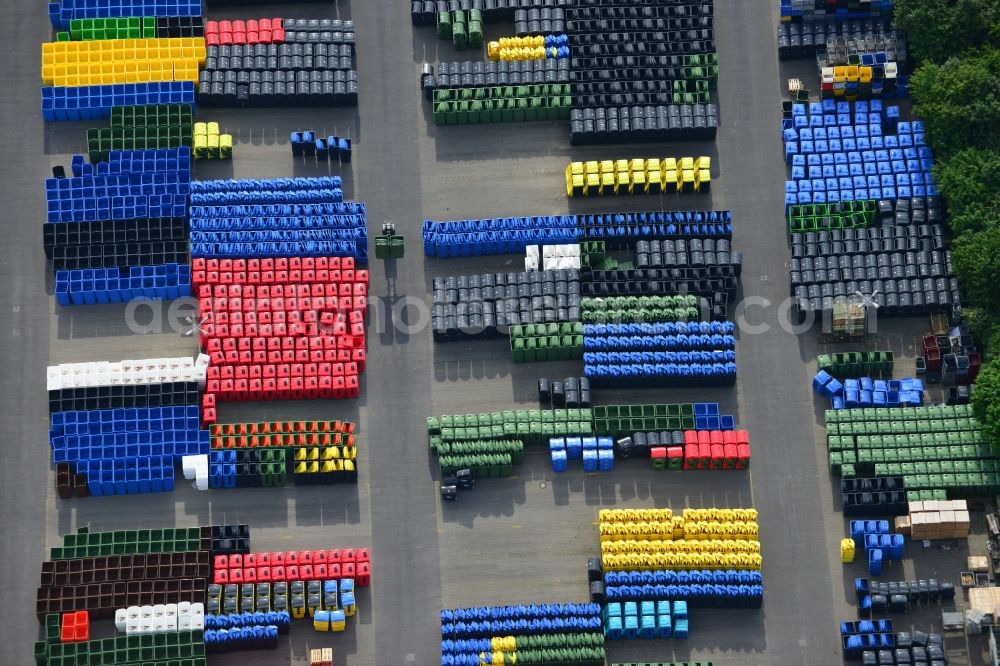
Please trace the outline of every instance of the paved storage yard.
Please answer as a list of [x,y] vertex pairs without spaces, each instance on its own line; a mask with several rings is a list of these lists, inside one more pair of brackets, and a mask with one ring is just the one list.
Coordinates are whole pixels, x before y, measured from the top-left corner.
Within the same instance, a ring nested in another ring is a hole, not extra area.
[[[359,109],[207,110],[235,139],[233,163],[198,163],[197,176],[250,178],[321,175],[317,168],[292,163],[288,133],[303,128],[353,137],[355,158],[345,174],[345,198],[367,202],[372,234],[388,219],[408,238],[408,254],[391,277],[373,260],[370,299],[390,312],[394,297],[413,296],[428,300],[433,276],[516,269],[516,256],[426,261],[419,249],[421,220],[561,213],[568,209],[561,182],[566,161],[628,155],[711,154],[718,173],[710,196],[569,201],[569,212],[683,208],[733,210],[734,249],[743,253],[743,296],[768,298],[774,306],[749,310],[747,319],[771,326],[763,335],[740,335],[736,388],[595,390],[596,403],[715,401],[753,436],[752,472],[656,474],[643,461],[623,461],[611,475],[553,474],[542,451],[529,451],[514,478],[484,482],[457,502],[441,506],[434,481],[436,463],[426,449],[426,416],[533,406],[536,377],[574,374],[576,364],[513,365],[503,340],[435,345],[427,328],[410,334],[373,318],[360,400],[223,405],[219,421],[314,418],[351,420],[359,423],[362,465],[359,485],[199,493],[181,483],[174,494],[62,502],[55,497],[46,439],[45,365],[63,362],[192,355],[196,342],[173,331],[136,336],[125,326],[124,305],[57,308],[41,248],[42,180],[82,146],[83,123],[43,124],[38,113],[39,43],[51,38],[44,3],[7,3],[6,91],[2,99],[4,229],[2,278],[3,392],[2,539],[0,586],[7,598],[0,639],[8,653],[2,663],[27,664],[38,623],[32,613],[41,555],[60,535],[86,524],[101,530],[249,522],[255,551],[318,547],[331,543],[373,548],[374,585],[360,597],[359,621],[331,640],[301,628],[293,630],[292,653],[249,652],[215,659],[216,663],[303,663],[310,645],[333,645],[336,664],[375,666],[439,663],[439,610],[444,607],[586,599],[586,557],[598,554],[597,511],[603,507],[755,506],[759,511],[767,594],[761,612],[697,611],[689,641],[610,643],[609,658],[619,661],[706,659],[718,665],[832,664],[841,659],[836,624],[854,617],[852,578],[839,561],[838,543],[846,531],[827,469],[821,406],[808,389],[820,346],[814,332],[799,337],[778,328],[778,305],[787,294],[787,243],[782,223],[785,170],[777,128],[782,89],[774,38],[778,4],[769,0],[716,0],[716,37],[720,66],[720,129],[715,143],[569,148],[565,122],[436,128],[416,83],[420,62],[454,58],[429,29],[411,27],[408,2],[337,3],[338,17],[354,19],[358,29]],[[314,17],[334,11],[323,3],[208,10],[209,18],[260,16]],[[957,571],[967,552],[935,550],[906,563],[907,578]],[[899,357],[911,357],[919,326],[906,320],[883,327],[884,339]],[[949,648],[953,664],[970,663]]]

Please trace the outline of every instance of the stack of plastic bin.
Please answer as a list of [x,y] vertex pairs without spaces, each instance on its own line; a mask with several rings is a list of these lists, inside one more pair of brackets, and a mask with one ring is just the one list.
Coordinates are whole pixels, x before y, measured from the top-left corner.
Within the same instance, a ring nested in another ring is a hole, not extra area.
[[922,122],[899,122],[899,107],[884,106],[881,100],[851,103],[828,99],[821,102],[793,104],[790,117],[783,122],[783,137],[786,160],[791,167],[791,179],[785,183],[786,205],[877,199],[907,199],[914,197],[936,196],[938,192],[931,173],[934,157],[926,143]]
[[561,664],[602,664],[605,658],[600,606],[595,603],[585,604],[542,604],[521,606],[480,607],[441,610],[442,663],[464,664],[481,663],[480,654],[492,664],[515,663],[543,663],[547,655],[557,654]]
[[73,157],[73,177],[47,179],[46,184],[47,221],[43,228],[44,247],[56,270],[56,300],[61,305],[92,303],[126,302],[139,296],[152,299],[172,299],[190,295],[186,218],[186,201],[190,187],[190,148],[140,151],[110,151],[107,162],[86,165],[81,156]]
[[134,494],[174,490],[174,470],[184,456],[208,453],[208,431],[201,429],[202,422],[197,385],[203,381],[207,360],[177,359],[149,359],[116,363],[69,364],[49,368],[48,378],[51,420],[50,441],[57,474],[57,490],[61,498],[73,496]]
[[760,544],[757,538],[756,510],[750,509],[685,509],[682,516],[676,516],[668,509],[600,510],[599,523],[604,580],[596,591],[592,582],[592,599],[601,594],[608,602],[678,600],[694,605],[740,608],[759,608],[762,602],[762,590]]

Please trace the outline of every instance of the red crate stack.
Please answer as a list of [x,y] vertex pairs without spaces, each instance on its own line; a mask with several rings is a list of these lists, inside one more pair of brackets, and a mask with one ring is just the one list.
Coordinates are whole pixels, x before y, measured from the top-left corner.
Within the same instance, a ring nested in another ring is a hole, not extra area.
[[206,393],[219,402],[327,398],[341,399],[358,398],[360,373],[364,370],[366,356],[364,319],[367,306],[368,270],[355,268],[354,258],[328,257],[295,257],[267,259],[194,259],[191,279],[199,299],[201,343],[211,362],[208,372]]
[[298,581],[353,579],[359,587],[368,587],[371,582],[370,553],[368,548],[354,549],[310,550],[297,551],[222,555],[215,556],[213,564],[213,582],[222,585],[232,583],[284,582]]
[[60,634],[60,641],[63,643],[76,642],[85,642],[90,640],[90,621],[88,611],[83,610],[70,613],[63,614],[62,618]]
[[205,25],[205,38],[207,46],[219,45],[250,44],[277,44],[284,43],[285,39],[284,23],[282,18],[263,18],[258,19],[227,21],[207,21]]
[[750,457],[749,434],[747,430],[715,431],[684,431],[684,469],[744,469],[749,466]]

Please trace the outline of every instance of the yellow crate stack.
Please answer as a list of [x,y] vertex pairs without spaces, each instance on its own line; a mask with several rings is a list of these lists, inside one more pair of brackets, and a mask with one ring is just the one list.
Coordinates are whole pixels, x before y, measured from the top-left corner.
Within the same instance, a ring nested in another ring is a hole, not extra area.
[[42,44],[42,84],[62,87],[170,81],[189,81],[198,84],[199,66],[204,64],[207,55],[204,37],[184,38],[136,39],[56,42]]
[[193,129],[193,156],[195,160],[214,159],[232,159],[233,138],[231,134],[220,134],[218,122],[196,122]]
[[636,509],[600,510],[599,515],[602,565],[605,571],[685,570],[715,569],[760,570],[762,563],[757,521],[757,511],[753,509],[685,509],[681,516],[675,516],[670,509]]
[[568,197],[611,195],[667,194],[709,192],[711,183],[711,158],[707,156],[672,158],[640,158],[578,162],[572,162],[565,168],[566,193]]
[[[547,55],[543,36],[527,36],[523,37],[503,37],[498,40],[487,42],[487,56],[490,60],[499,61],[528,60],[545,60]],[[551,48],[551,56],[555,56],[556,49]]]

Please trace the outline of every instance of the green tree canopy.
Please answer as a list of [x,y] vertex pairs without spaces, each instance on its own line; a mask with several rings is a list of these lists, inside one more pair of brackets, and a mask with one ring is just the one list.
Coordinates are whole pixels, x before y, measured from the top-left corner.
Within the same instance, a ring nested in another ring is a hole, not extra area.
[[925,122],[928,140],[938,159],[945,159],[966,148],[975,147],[990,149],[1000,145],[1000,49],[993,46],[967,52],[962,58],[953,58],[941,65],[926,63],[913,74],[911,84],[915,114]]
[[977,232],[968,232],[956,239],[952,247],[952,256],[953,270],[961,285],[965,298],[971,304],[994,314],[1000,311],[1000,244],[1000,227],[993,227]]
[[1000,365],[994,362],[989,362],[984,365],[978,374],[972,396],[972,404],[975,415],[983,427],[983,435],[995,450],[1000,450]]
[[916,60],[941,64],[951,57],[967,49],[990,43],[997,44],[1000,39],[1000,4],[995,0],[895,0],[895,26],[906,33],[908,50]]
[[[952,227],[956,234],[969,230],[979,230],[996,224],[1000,202],[1000,149],[967,148],[937,162],[934,169],[934,175],[939,189],[949,207],[949,213],[953,218]],[[972,215],[968,218],[964,217],[967,213]]]

